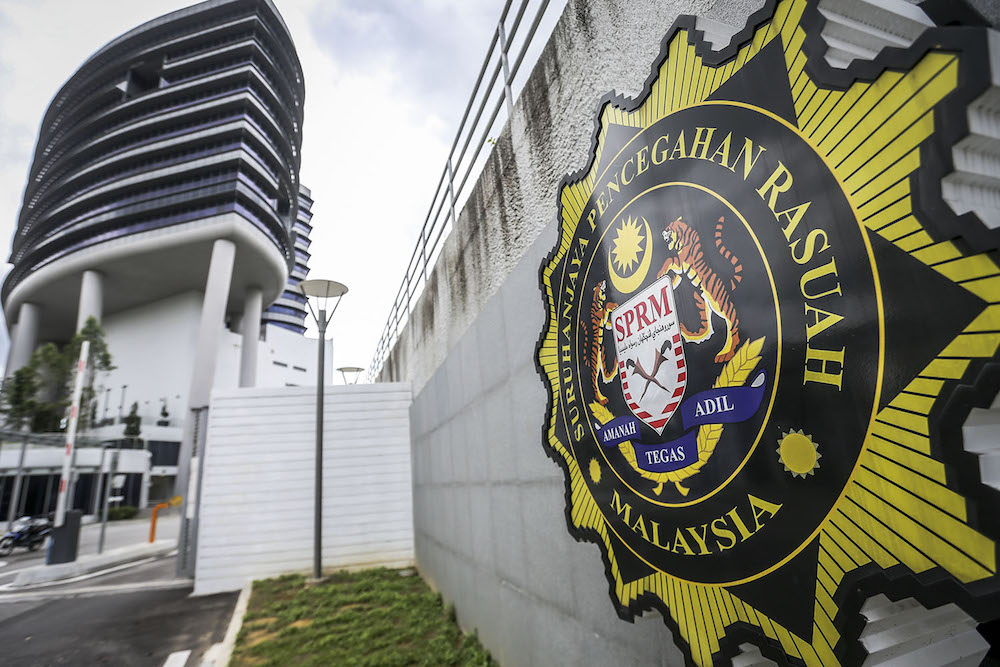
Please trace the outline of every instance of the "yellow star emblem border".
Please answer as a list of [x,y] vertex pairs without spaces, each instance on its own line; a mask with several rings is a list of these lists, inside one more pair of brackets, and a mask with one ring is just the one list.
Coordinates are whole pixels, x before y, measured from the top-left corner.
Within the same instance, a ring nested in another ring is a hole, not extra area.
[[[592,166],[575,181],[565,180],[559,196],[561,230],[558,245],[543,267],[543,282],[549,319],[537,355],[551,392],[547,440],[552,453],[567,471],[568,518],[573,534],[601,543],[614,598],[623,616],[657,605],[696,665],[708,665],[724,654],[724,642],[750,627],[765,639],[763,645],[791,660],[809,665],[836,665],[850,659],[854,637],[842,637],[843,615],[854,582],[876,570],[917,575],[944,572],[961,588],[984,587],[996,581],[997,543],[975,527],[969,498],[954,490],[956,474],[942,456],[942,445],[961,451],[961,440],[941,443],[931,419],[960,380],[968,381],[985,360],[995,360],[1000,342],[1000,269],[988,252],[974,252],[960,239],[968,230],[956,227],[947,239],[914,206],[914,188],[925,159],[922,149],[942,125],[941,104],[952,96],[968,104],[963,78],[970,68],[968,51],[928,48],[905,70],[887,68],[881,59],[847,70],[860,78],[840,87],[819,81],[836,78],[828,68],[807,66],[809,49],[818,39],[816,6],[804,0],[780,0],[758,13],[728,51],[712,55],[688,16],[679,20],[664,41],[664,54],[639,103],[608,97],[600,112]],[[559,395],[556,304],[551,276],[567,253],[594,186],[608,128],[617,125],[642,130],[669,113],[702,102],[772,42],[781,44],[800,134],[832,166],[863,226],[989,304],[908,386],[879,411],[868,434],[854,477],[820,529],[812,641],[795,635],[723,587],[701,586],[658,572],[632,582],[623,578],[605,518],[588,490],[583,471],[557,434],[553,398]],[[977,397],[988,404],[993,395]],[[920,43],[906,53],[919,53]]]

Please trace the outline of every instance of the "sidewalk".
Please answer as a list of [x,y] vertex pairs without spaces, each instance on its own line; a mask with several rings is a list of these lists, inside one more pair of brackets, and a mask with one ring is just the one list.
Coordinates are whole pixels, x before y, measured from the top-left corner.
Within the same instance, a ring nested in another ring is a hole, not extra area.
[[[150,518],[108,522],[105,539],[105,551],[135,544],[148,543],[150,524]],[[169,513],[161,512],[157,522],[156,540],[171,539],[176,540],[179,528],[179,510],[173,508]],[[81,528],[79,551],[80,556],[92,554],[96,554],[99,539],[101,523],[84,524]]]
[[19,549],[0,563],[0,585],[13,584],[8,590],[34,583],[74,577],[133,561],[165,554],[174,549],[179,527],[179,515],[176,510],[165,516],[161,516],[157,523],[156,546],[148,543],[150,522],[149,518],[107,523],[103,555],[98,555],[97,550],[101,529],[100,523],[82,525],[77,560],[73,563],[45,566],[45,549],[32,553]]
[[41,564],[19,570],[9,590],[22,590],[26,587],[44,583],[67,580],[102,571],[139,560],[158,557],[166,555],[176,548],[176,539],[129,545],[115,549],[107,550],[100,554],[82,555],[72,562],[50,565]]

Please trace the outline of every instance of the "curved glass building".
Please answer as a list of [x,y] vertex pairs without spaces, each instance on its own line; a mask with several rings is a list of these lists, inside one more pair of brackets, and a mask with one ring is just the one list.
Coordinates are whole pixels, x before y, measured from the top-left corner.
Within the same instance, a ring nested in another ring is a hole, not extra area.
[[[42,120],[9,258],[12,266],[0,293],[12,337],[6,375],[23,366],[42,342],[66,343],[90,316],[101,322],[117,368],[99,379],[102,389],[90,410],[99,425],[97,437],[121,437],[121,418],[138,403],[144,438],[174,452],[154,466],[153,476],[173,474],[189,410],[207,405],[210,391],[216,387],[303,384],[313,380],[315,342],[304,340],[304,299],[292,289],[308,272],[311,195],[299,182],[304,96],[303,73],[288,29],[271,0],[210,0],[151,20],[107,43],[83,63],[55,95]],[[261,320],[270,325],[263,343]]]
[[309,251],[312,214],[311,210],[313,202],[310,190],[300,184],[298,199],[298,209],[294,226],[294,258],[286,288],[273,304],[265,310],[262,321],[266,325],[272,325],[301,334],[307,330],[304,324],[306,316],[306,298],[295,290],[295,286],[308,277],[309,272],[308,261],[310,257]]
[[226,313],[236,317],[280,296],[297,260],[295,237],[299,196],[298,170],[302,131],[304,87],[302,72],[288,29],[269,0],[212,0],[157,18],[115,39],[90,57],[60,89],[44,115],[11,250],[12,269],[3,284],[2,299],[8,322],[14,322],[8,372],[24,363],[39,340],[67,340],[87,317],[108,315],[191,291],[205,291],[214,243],[221,239],[233,244],[234,255],[227,288]]

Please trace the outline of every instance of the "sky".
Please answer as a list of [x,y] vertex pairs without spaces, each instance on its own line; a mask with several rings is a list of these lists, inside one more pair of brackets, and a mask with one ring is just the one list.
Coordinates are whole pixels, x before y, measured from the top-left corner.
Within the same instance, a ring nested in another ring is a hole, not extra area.
[[[305,75],[306,98],[300,181],[311,189],[315,200],[309,277],[337,280],[349,288],[328,330],[334,349],[333,366],[369,366],[472,88],[503,7],[503,0],[274,0],[292,34]],[[7,258],[41,117],[56,91],[93,52],[118,35],[146,21],[192,3],[185,0],[1,0],[0,5],[0,238]],[[523,80],[565,2],[552,1],[519,76]],[[526,14],[525,28],[538,2],[532,1]],[[6,340],[0,340],[0,353],[5,354]]]

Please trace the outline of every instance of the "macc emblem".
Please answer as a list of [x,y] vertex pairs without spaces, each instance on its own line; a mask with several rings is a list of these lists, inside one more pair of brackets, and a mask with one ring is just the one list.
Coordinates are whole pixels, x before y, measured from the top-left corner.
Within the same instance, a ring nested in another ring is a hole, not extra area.
[[977,457],[962,449],[962,425],[973,408],[989,406],[1000,386],[991,370],[1000,348],[999,233],[966,214],[961,224],[939,193],[950,149],[965,133],[964,106],[990,87],[985,30],[932,28],[912,46],[836,72],[812,52],[823,20],[814,2],[772,0],[721,53],[702,42],[691,17],[679,19],[664,40],[660,60],[637,100],[608,95],[601,103],[590,166],[564,180],[560,193],[560,238],[541,271],[549,318],[537,354],[550,391],[546,449],[564,467],[570,532],[602,548],[614,606],[624,619],[656,606],[692,665],[724,663],[747,641],[781,664],[860,664],[865,658],[855,619],[866,596],[915,597],[928,608],[953,601],[982,622],[1000,611],[997,562],[1000,525],[985,518],[1000,507],[1000,492],[981,483]]
[[660,434],[678,407],[686,385],[686,369],[679,323],[670,276],[665,276],[640,291],[615,311],[614,319],[615,342],[624,397],[631,411],[641,420]]

